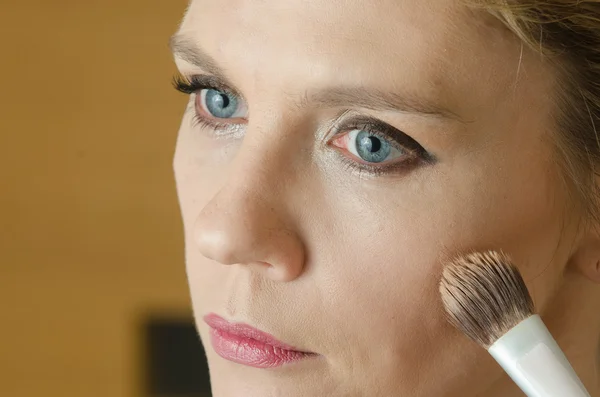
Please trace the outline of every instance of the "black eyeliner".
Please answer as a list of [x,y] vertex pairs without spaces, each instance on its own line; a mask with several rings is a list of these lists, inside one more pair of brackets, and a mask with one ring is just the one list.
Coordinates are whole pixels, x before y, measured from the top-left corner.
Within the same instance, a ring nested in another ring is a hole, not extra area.
[[361,115],[356,115],[339,123],[339,130],[361,129],[381,138],[391,138],[397,144],[399,149],[404,150],[408,150],[420,157],[422,161],[432,164],[436,162],[436,158],[424,148],[415,140],[405,133],[386,123],[378,119],[369,116]]

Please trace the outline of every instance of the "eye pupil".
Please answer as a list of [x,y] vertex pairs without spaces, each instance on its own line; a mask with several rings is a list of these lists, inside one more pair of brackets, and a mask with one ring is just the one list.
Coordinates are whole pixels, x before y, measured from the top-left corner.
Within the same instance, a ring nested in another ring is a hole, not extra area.
[[361,143],[365,148],[367,150],[372,153],[376,153],[377,152],[381,149],[382,145],[380,139],[374,136],[367,136],[362,139]]
[[356,137],[356,149],[359,156],[365,161],[373,163],[377,163],[385,161],[391,152],[391,147],[389,143],[383,139],[373,135],[366,131],[360,131]]
[[237,99],[226,93],[213,89],[209,89],[206,93],[205,101],[208,112],[213,116],[217,118],[230,118],[234,115],[237,110],[238,106]]
[[219,95],[221,96],[215,97],[217,102],[220,102],[222,108],[227,108],[225,107],[229,106],[229,102],[230,102],[227,96],[223,95]]

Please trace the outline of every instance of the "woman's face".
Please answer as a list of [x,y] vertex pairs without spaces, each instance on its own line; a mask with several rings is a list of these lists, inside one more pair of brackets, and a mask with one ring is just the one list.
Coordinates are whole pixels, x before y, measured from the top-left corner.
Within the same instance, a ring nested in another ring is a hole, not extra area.
[[[502,374],[483,350],[452,329],[444,320],[437,287],[443,261],[469,250],[502,249],[513,256],[529,283],[537,303],[542,306],[553,297],[554,284],[568,255],[562,244],[566,200],[551,142],[551,75],[540,61],[487,14],[475,12],[454,0],[260,0],[193,1],[172,44],[179,70],[187,81],[179,85],[193,93],[180,130],[174,165],[186,236],[187,269],[198,330],[206,347],[215,397],[394,396],[489,396]],[[270,362],[253,343],[236,345],[232,335],[212,331],[203,319],[215,314],[230,322],[250,325],[301,351],[315,353],[307,356],[283,351],[280,363]]]

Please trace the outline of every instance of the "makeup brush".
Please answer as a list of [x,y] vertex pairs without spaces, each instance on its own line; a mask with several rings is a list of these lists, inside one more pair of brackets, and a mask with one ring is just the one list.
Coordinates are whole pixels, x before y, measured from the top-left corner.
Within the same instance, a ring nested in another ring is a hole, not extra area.
[[468,337],[486,349],[528,397],[591,397],[588,393],[560,348],[550,333],[539,315],[535,314],[534,304],[523,279],[520,273],[509,257],[501,253],[491,251],[484,253],[474,253],[460,258],[445,266],[440,284],[440,291],[443,303],[451,324],[461,331]]

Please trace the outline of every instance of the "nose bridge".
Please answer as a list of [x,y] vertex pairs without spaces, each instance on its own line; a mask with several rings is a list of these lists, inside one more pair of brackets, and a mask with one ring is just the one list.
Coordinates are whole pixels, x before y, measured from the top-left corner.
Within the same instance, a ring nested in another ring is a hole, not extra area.
[[254,192],[266,200],[282,200],[282,195],[285,195],[286,185],[291,185],[297,175],[296,170],[303,162],[303,157],[307,152],[306,147],[310,145],[312,135],[302,130],[306,127],[298,115],[286,110],[289,106],[281,106],[277,108],[273,105],[268,109],[258,109],[255,114],[260,114],[249,123],[243,142],[236,155],[231,166],[231,171],[225,184],[230,184],[229,188],[237,188],[244,187],[247,193]]
[[240,194],[249,195],[262,201],[269,200],[269,196],[273,195],[278,188],[279,182],[285,178],[286,167],[278,157],[276,150],[268,147],[269,143],[265,144],[261,142],[250,142],[244,143],[234,161],[228,179],[225,183],[223,189],[225,191],[230,191],[235,190]]
[[[219,211],[221,216],[230,216],[246,223],[259,220],[265,227],[274,222],[282,222],[285,203],[279,202],[285,194],[283,190],[288,168],[284,162],[282,142],[270,137],[266,133],[259,131],[248,131],[246,136],[234,159],[225,181],[223,181],[222,186],[203,211]],[[277,216],[273,213],[277,207]]]
[[[282,167],[278,167],[272,159],[263,160],[255,154],[240,153],[236,158],[222,186],[203,211],[224,211],[218,215],[231,217],[239,221],[250,222],[259,221],[264,225],[276,222],[282,222],[284,219],[275,219],[271,216],[265,216],[276,206],[279,210],[279,218],[283,215],[285,203],[277,202],[284,193],[282,190],[283,184],[279,182],[284,178],[284,172]],[[251,149],[247,147],[241,149],[247,151]]]
[[[275,222],[281,223],[284,210],[282,206],[286,203],[277,202],[281,195],[279,183],[274,181],[279,178],[280,172],[276,167],[269,167],[253,159],[248,159],[244,161],[237,161],[220,189],[203,210],[203,213],[219,211],[217,215],[223,219],[223,223],[227,222],[224,218],[230,218],[229,222],[243,223],[253,228],[255,234],[257,226],[250,223],[258,222],[265,227]],[[274,211],[275,207],[279,209],[278,220],[273,216],[267,216]]]
[[272,111],[261,111],[261,119],[255,118],[248,126],[244,140],[234,160],[232,176],[243,178],[254,177],[253,182],[276,184],[290,169],[298,152],[297,148],[301,146],[301,134],[293,133],[299,128],[294,124],[292,114],[287,117],[280,113]]
[[204,256],[223,264],[259,264],[267,269],[270,276],[282,280],[290,280],[298,274],[303,262],[303,245],[293,228],[294,222],[291,218],[290,205],[286,199],[286,191],[291,182],[293,172],[289,162],[289,142],[282,141],[281,134],[274,135],[261,131],[248,131],[234,159],[226,178],[221,184],[221,188],[203,208],[196,222],[195,231],[195,239]]

